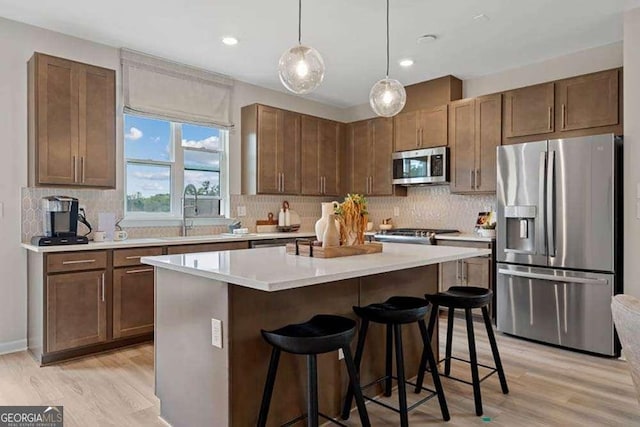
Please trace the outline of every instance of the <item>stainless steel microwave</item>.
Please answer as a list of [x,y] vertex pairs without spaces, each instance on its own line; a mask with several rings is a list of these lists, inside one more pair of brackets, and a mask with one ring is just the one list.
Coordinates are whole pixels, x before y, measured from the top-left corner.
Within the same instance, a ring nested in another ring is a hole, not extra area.
[[434,148],[406,151],[393,153],[393,184],[406,186],[411,185],[440,184],[446,184],[449,180],[449,172],[448,147],[438,147]]

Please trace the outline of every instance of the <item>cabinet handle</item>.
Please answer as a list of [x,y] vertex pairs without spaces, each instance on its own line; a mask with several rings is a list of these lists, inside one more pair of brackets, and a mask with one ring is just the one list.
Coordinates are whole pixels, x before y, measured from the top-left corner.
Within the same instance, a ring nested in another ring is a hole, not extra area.
[[566,127],[566,108],[565,104],[562,104],[561,108],[562,122],[561,129],[563,129],[563,131]]
[[136,274],[141,273],[152,272],[154,271],[153,268],[146,268],[144,269],[128,270],[124,273],[129,274]]
[[552,129],[552,123],[553,107],[549,106],[548,109],[548,130],[551,131]]
[[471,170],[470,172],[471,186],[472,189],[475,189],[475,170]]
[[420,147],[423,147],[424,145],[424,129],[422,128],[420,128]]
[[416,147],[420,147],[420,128],[416,129]]
[[105,302],[105,273],[102,273],[101,278],[101,298],[102,302]]
[[77,173],[76,156],[72,156],[72,160],[73,176],[73,182],[76,183],[77,181]]
[[480,174],[480,169],[476,169],[475,174],[475,181],[476,189],[479,189],[481,185]]
[[284,193],[285,191],[285,172],[281,173],[281,192]]
[[456,263],[456,284],[459,284],[461,280],[460,267],[460,260],[457,260]]
[[373,178],[374,177],[370,176],[369,181],[370,181],[369,190],[369,194],[372,194],[373,192]]
[[142,255],[138,255],[136,256],[128,256],[124,258],[128,260],[135,259],[139,259],[143,256]]
[[326,177],[323,176],[322,179],[322,194],[326,194]]
[[81,183],[84,183],[85,181],[85,173],[84,156],[81,156],[80,159],[81,177]]
[[77,260],[63,261],[62,264],[63,265],[84,264],[85,263],[93,263],[97,261],[94,259],[87,259],[85,260]]

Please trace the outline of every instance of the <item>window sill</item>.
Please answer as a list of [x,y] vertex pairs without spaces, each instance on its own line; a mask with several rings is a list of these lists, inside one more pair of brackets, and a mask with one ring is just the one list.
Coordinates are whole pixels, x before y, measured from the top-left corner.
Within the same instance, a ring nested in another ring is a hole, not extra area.
[[[182,226],[182,218],[178,217],[152,218],[131,217],[129,218],[125,218],[120,221],[119,225],[124,228],[137,227],[161,227]],[[194,226],[205,226],[209,225],[216,226],[216,225],[223,226],[229,225],[236,220],[222,217],[218,217],[216,218],[186,218],[190,225],[192,221]]]

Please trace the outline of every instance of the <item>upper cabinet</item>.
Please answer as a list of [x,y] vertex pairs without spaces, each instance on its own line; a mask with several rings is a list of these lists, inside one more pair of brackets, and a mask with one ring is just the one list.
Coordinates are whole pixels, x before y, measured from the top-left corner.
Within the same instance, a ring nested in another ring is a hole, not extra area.
[[496,191],[496,147],[501,144],[502,128],[502,94],[497,94],[475,98],[452,102],[449,111],[449,139],[451,154],[451,183],[450,187],[452,193],[490,193]]
[[527,87],[506,92],[504,96],[505,114],[504,118],[505,122],[505,137],[509,138],[514,137],[543,134],[549,133],[554,131],[554,83],[548,83],[539,85]]
[[302,195],[317,195],[338,196],[340,192],[340,144],[342,128],[340,123],[315,117],[303,115],[301,125],[302,156],[301,160],[302,176],[301,187]]
[[448,119],[448,105],[443,105],[438,107],[402,113],[394,117],[394,126],[395,130],[394,139],[394,151],[403,151],[442,146],[447,145],[448,141],[447,135]]
[[604,72],[587,75],[561,81],[557,83],[556,89],[557,101],[560,107],[559,111],[560,117],[560,131],[566,131],[613,125],[617,125],[619,121],[619,76],[618,70],[609,70]]
[[242,151],[243,163],[243,192],[250,194],[300,194],[300,139],[301,115],[296,113],[261,105],[254,104],[242,108],[242,129],[243,147]]
[[115,188],[116,167],[115,158],[116,141],[115,134],[115,71],[37,53],[28,62],[29,154],[29,184],[34,186],[47,185],[61,185],[83,187]]

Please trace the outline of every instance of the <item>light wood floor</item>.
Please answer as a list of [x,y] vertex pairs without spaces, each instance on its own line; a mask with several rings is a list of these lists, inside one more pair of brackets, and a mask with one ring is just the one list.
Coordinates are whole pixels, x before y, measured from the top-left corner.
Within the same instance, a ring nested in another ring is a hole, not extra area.
[[[437,400],[433,399],[413,411],[410,416],[410,424],[415,427],[439,425],[458,426],[474,426],[485,424],[500,426],[627,426],[640,425],[640,409],[625,362],[580,354],[532,343],[499,334],[497,338],[510,389],[509,395],[502,395],[496,374],[482,383],[485,418],[475,417],[471,387],[448,379],[442,379],[452,418],[447,424],[441,421]],[[159,405],[153,393],[153,345],[147,344],[40,369],[26,352],[0,356],[0,405],[64,405],[65,426],[166,426],[158,419]],[[397,426],[397,415],[370,403],[368,407],[373,426]],[[466,357],[466,333],[461,320],[456,319],[454,354]],[[485,333],[477,332],[480,363],[492,364]],[[453,362],[453,374],[469,378],[468,366]],[[442,319],[441,331],[445,331],[446,319]],[[353,413],[351,425],[359,425]],[[476,331],[480,331],[481,324],[477,323]]]

